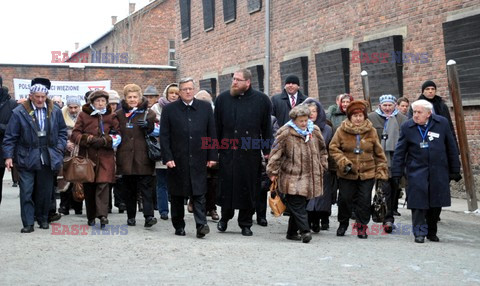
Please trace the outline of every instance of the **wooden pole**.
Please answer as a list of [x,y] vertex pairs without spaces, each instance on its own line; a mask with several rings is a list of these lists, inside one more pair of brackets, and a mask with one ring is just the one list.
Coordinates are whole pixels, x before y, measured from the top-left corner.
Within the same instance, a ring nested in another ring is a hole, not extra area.
[[465,188],[466,188],[468,209],[470,211],[474,211],[478,209],[474,180],[469,155],[469,149],[464,118],[463,108],[459,84],[456,62],[453,60],[449,60],[447,64],[448,84],[451,98],[453,105],[455,120],[457,131],[457,135],[459,142],[459,146],[464,176]]
[[368,74],[364,69],[361,73],[363,90],[364,98],[368,103],[369,107],[369,112],[372,112],[372,106],[371,101],[369,87]]

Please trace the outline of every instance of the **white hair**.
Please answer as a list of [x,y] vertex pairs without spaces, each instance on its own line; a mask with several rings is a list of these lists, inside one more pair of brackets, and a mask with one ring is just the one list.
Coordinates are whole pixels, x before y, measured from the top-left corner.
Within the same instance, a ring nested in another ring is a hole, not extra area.
[[421,99],[412,103],[412,110],[414,110],[416,106],[417,107],[421,107],[425,108],[426,111],[428,111],[432,112],[433,108],[433,106],[429,101],[422,99]]

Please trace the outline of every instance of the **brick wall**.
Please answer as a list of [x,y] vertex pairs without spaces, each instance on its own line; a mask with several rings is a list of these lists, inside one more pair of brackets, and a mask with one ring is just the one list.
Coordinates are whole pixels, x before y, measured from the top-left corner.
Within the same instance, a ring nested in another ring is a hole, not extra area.
[[[119,22],[114,26],[110,33],[106,35],[92,44],[93,50],[110,53],[128,53],[128,64],[142,64],[165,65],[169,65],[168,48],[169,40],[175,40],[176,36],[175,17],[175,0],[157,0]],[[89,54],[89,62],[92,62],[91,56],[93,51],[88,47],[78,52]],[[115,63],[126,63],[124,62],[112,62]]]
[[8,65],[2,64],[0,67],[0,74],[3,78],[3,85],[8,87],[12,95],[14,91],[13,82],[13,78],[30,79],[37,77],[46,77],[53,81],[84,81],[111,80],[111,87],[123,96],[123,88],[126,84],[133,83],[138,84],[143,90],[149,85],[155,85],[160,92],[170,83],[175,81],[176,77],[176,70],[173,68],[161,68],[151,67],[147,68],[131,67],[117,67],[91,66],[87,64],[85,68],[71,68],[68,64],[50,65]]

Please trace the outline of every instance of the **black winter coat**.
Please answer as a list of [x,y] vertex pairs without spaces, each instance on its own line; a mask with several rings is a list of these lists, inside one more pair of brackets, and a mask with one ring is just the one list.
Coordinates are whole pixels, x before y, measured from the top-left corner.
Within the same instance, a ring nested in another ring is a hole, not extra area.
[[[217,98],[215,104],[215,117],[218,140],[227,139],[238,139],[238,149],[231,148],[219,150],[219,172],[217,200],[217,204],[227,209],[247,209],[254,208],[255,194],[260,191],[260,182],[262,153],[269,154],[272,141],[271,115],[271,103],[269,97],[258,91],[249,88],[244,95],[232,96],[229,91],[221,93]],[[266,146],[256,146],[252,143],[257,139],[262,139],[270,143]]]
[[216,149],[207,149],[202,147],[202,137],[208,137],[213,140],[216,139],[216,135],[213,111],[209,103],[194,99],[191,106],[187,107],[182,100],[176,101],[164,107],[161,114],[160,139],[162,151],[162,158],[164,163],[174,160],[176,167],[167,169],[167,182],[169,193],[175,196],[182,196],[201,195],[206,193],[207,189],[207,161],[217,161],[218,155]]
[[[290,98],[285,89],[279,94],[275,95],[271,98],[272,106],[272,115],[277,118],[279,127],[281,127],[290,120],[289,113],[292,108]],[[297,96],[296,106],[300,104],[308,98],[308,97],[302,94],[299,89]]]
[[[0,146],[2,145],[3,139],[6,131],[7,125],[9,121],[12,114],[13,109],[17,107],[17,104],[15,100],[11,98],[8,94],[3,94],[3,91],[0,87]],[[3,148],[0,147],[0,164],[2,164],[0,167],[4,167],[3,158]]]

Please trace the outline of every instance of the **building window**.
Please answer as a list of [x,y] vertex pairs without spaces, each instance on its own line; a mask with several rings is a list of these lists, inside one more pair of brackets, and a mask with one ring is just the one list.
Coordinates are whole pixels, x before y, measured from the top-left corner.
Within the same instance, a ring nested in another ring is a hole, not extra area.
[[261,11],[262,4],[262,0],[248,0],[247,6],[248,10],[249,13],[251,14],[258,11]]
[[205,31],[209,31],[214,29],[215,15],[215,1],[213,0],[203,0],[203,11],[204,29]]
[[182,40],[184,41],[189,39],[190,37],[190,29],[191,21],[190,23],[191,9],[191,1],[189,0],[180,0],[181,28]]
[[229,23],[235,21],[236,17],[236,0],[223,0],[224,20],[225,23]]
[[446,60],[452,60],[456,61],[460,88],[463,105],[480,105],[480,76],[480,50],[479,46],[480,32],[480,14],[444,23],[443,24],[444,44]]
[[175,53],[175,41],[173,40],[169,40],[168,58],[168,64],[171,66],[176,66]]

